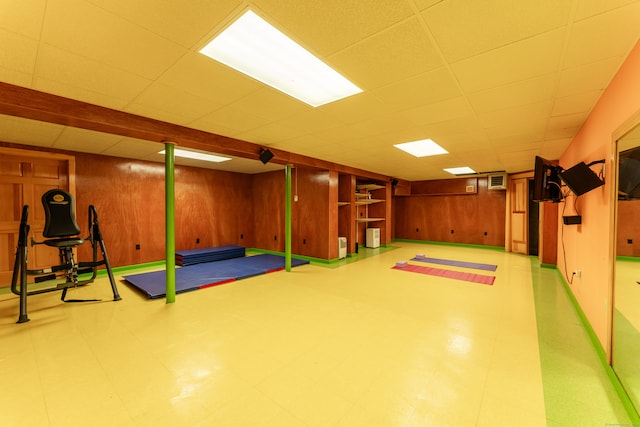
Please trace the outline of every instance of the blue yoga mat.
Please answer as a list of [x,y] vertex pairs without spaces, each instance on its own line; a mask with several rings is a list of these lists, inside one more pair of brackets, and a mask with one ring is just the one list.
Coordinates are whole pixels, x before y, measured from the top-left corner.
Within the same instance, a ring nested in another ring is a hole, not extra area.
[[[228,259],[220,261],[197,264],[176,269],[176,293],[180,293],[263,274],[285,268],[285,260],[283,256],[268,254],[261,254],[253,256]],[[142,291],[150,298],[159,298],[166,295],[166,270],[122,276],[128,283]],[[310,263],[308,261],[292,258],[292,267]]]
[[437,264],[470,268],[483,270],[490,271],[496,271],[498,265],[492,265],[488,264],[465,262],[461,261],[441,259],[424,257],[425,258],[412,258],[411,261],[417,261]]

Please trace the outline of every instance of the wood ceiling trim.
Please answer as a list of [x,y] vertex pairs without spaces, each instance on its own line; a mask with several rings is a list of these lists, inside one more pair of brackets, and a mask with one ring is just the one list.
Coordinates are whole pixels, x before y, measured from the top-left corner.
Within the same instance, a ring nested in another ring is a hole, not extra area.
[[[258,159],[261,145],[140,116],[75,100],[5,83],[0,81],[0,113],[40,121],[157,142],[171,141],[180,146],[250,159]],[[383,175],[269,147],[274,154],[273,163],[332,170],[378,180],[387,181],[391,178]]]

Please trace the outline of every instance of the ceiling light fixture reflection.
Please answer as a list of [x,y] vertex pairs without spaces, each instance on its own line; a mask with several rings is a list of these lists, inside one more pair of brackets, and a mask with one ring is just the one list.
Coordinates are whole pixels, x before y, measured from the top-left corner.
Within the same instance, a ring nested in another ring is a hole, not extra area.
[[[187,158],[192,159],[218,163],[226,161],[231,160],[231,158],[201,152],[191,151],[180,149],[174,149],[174,155],[177,157]],[[165,150],[163,150],[158,153],[165,155]]]
[[421,157],[437,155],[442,154],[447,154],[448,152],[431,139],[426,139],[399,144],[395,144],[394,146],[416,157]]
[[312,106],[317,107],[361,92],[363,91],[294,41],[268,23],[252,11],[248,10],[199,52],[207,56]]

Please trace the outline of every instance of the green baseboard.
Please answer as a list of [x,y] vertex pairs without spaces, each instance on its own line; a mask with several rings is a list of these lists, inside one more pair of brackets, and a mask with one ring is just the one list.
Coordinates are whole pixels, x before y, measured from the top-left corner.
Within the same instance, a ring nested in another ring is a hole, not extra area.
[[401,239],[393,239],[392,242],[401,242],[423,244],[436,245],[447,246],[464,247],[478,249],[482,249],[493,250],[503,252],[505,251],[505,248],[500,246],[493,246],[483,245],[469,244],[449,242],[427,241],[423,240]]
[[[292,253],[292,257],[303,260],[323,264],[331,264],[336,263],[341,260],[337,258],[329,260],[325,259],[311,257],[293,254]],[[285,252],[274,251],[256,248],[247,248],[247,252],[252,252],[270,254],[276,255],[285,256]]]
[[593,346],[603,367],[628,415],[632,422],[632,425],[640,425],[640,416],[629,396],[614,371],[611,365],[608,363],[606,353],[591,324],[580,306],[563,274],[556,267],[557,273],[570,300],[583,324]]

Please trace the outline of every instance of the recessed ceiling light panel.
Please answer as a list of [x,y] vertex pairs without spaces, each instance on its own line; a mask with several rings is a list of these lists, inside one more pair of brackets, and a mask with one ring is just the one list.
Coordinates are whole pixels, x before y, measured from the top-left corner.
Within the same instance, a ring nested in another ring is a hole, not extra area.
[[457,167],[455,168],[449,168],[443,169],[447,172],[451,174],[456,175],[475,174],[477,172],[468,167]]
[[[226,161],[231,160],[231,158],[201,152],[185,150],[181,149],[174,149],[174,155],[177,157],[187,158],[192,159],[218,163]],[[165,155],[165,150],[163,150],[158,153]]]
[[430,139],[423,139],[425,140],[420,140],[406,143],[396,144],[394,146],[416,157],[421,157],[437,155],[442,154],[447,154],[448,152],[432,140]]
[[249,9],[199,52],[310,105],[316,107],[362,92],[363,91],[301,46],[282,33]]

